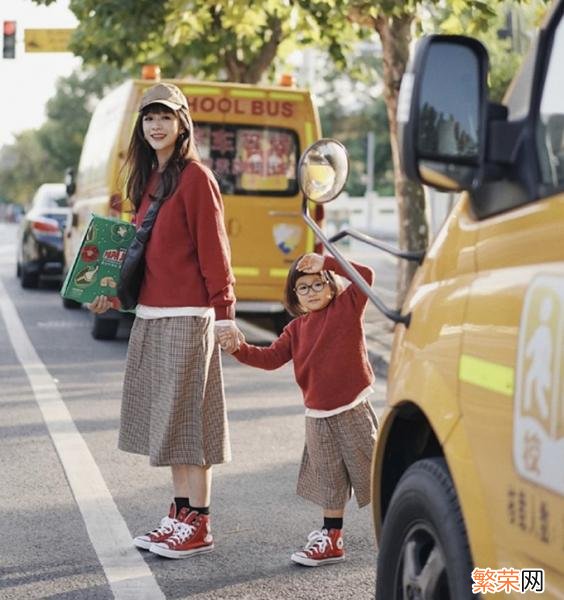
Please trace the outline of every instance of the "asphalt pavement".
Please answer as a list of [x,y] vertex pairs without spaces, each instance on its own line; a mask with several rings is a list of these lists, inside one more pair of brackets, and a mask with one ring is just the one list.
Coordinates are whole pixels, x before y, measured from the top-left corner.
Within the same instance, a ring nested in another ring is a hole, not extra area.
[[[345,524],[346,562],[314,570],[292,564],[288,555],[306,541],[307,532],[320,527],[320,509],[296,496],[295,487],[303,443],[303,407],[290,364],[272,373],[249,368],[224,355],[223,362],[233,454],[233,462],[215,469],[212,505],[216,551],[184,561],[170,561],[133,549],[130,536],[154,527],[171,497],[169,470],[150,468],[145,457],[121,453],[116,448],[120,392],[127,345],[127,328],[123,326],[115,342],[96,342],[89,333],[91,315],[86,310],[64,311],[55,285],[42,284],[38,290],[22,290],[15,276],[14,227],[0,224],[0,304],[5,318],[0,317],[0,459],[4,481],[0,489],[0,529],[4,535],[0,550],[0,600],[50,598],[60,600],[91,599],[146,600],[187,598],[263,600],[324,598],[366,600],[374,597],[376,547],[369,507],[359,510],[352,502],[347,508]],[[366,322],[368,349],[378,377],[372,403],[378,412],[385,406],[385,380],[380,376],[387,364],[391,342],[391,326],[369,305]],[[395,263],[350,247],[351,257],[376,269],[376,290],[388,304],[394,303]],[[266,344],[274,336],[255,322],[239,321],[249,341]],[[22,340],[12,338],[17,320],[30,345],[22,355]]]

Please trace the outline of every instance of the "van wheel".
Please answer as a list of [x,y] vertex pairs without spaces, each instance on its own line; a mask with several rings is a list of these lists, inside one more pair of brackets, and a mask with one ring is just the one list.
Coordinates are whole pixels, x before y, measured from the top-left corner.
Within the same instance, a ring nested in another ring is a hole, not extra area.
[[39,281],[39,273],[36,271],[29,271],[26,267],[24,263],[21,267],[21,278],[20,282],[22,288],[27,289],[34,289],[38,287]]
[[64,308],[69,309],[77,309],[81,307],[82,305],[81,303],[71,299],[67,298],[62,298],[62,303]]
[[376,600],[405,600],[415,598],[431,598],[439,600],[463,600],[477,597],[472,592],[471,572],[473,567],[466,533],[455,489],[444,459],[436,458],[421,460],[412,465],[403,475],[395,490],[384,520],[380,544],[376,590]]
[[280,335],[287,324],[289,324],[293,317],[286,311],[284,311],[280,313],[275,313],[272,315],[272,319],[275,331],[277,335]]
[[103,318],[98,315],[94,315],[92,328],[91,332],[94,339],[101,340],[110,340],[115,339],[119,326],[119,319],[111,318],[113,319]]

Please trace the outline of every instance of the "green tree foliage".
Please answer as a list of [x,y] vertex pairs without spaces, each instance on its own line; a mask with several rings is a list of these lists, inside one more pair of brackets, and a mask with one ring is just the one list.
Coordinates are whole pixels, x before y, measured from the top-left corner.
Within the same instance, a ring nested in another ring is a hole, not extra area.
[[58,81],[55,95],[48,101],[46,109],[47,119],[40,129],[26,131],[16,136],[15,143],[3,147],[0,151],[0,188],[4,190],[4,195],[18,202],[25,204],[29,201],[35,190],[41,183],[62,181],[66,167],[77,167],[83,141],[94,105],[99,98],[104,95],[110,86],[123,79],[123,74],[116,69],[107,66],[96,70],[76,71],[69,76]]
[[[160,65],[163,76],[174,77],[218,78],[233,82],[256,83],[265,77],[273,79],[273,60],[298,46],[312,45],[329,47],[337,61],[342,59],[342,42],[347,35],[353,40],[353,26],[341,20],[338,31],[332,27],[321,30],[309,11],[303,9],[294,0],[263,0],[259,3],[242,0],[169,0],[165,1],[139,0],[71,0],[69,5],[79,21],[79,25],[72,38],[71,49],[91,65],[110,64],[127,70],[132,74],[138,74],[140,65],[154,63]],[[314,3],[317,11],[328,11],[323,2]],[[39,4],[49,4],[54,0],[33,0]],[[340,41],[335,41],[337,33]]]

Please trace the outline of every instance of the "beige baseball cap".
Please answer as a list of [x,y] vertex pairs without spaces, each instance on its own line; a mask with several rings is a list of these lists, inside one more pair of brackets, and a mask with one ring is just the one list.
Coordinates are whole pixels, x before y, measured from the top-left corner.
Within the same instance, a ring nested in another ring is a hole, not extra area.
[[174,110],[178,110],[182,107],[188,110],[188,103],[186,97],[177,86],[167,83],[160,83],[148,89],[141,98],[139,109],[140,111],[151,104],[157,103],[162,104]]

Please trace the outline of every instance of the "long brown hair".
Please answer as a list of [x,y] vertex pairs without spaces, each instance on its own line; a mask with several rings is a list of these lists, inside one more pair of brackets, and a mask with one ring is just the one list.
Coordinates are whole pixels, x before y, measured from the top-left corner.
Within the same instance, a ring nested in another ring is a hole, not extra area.
[[152,172],[158,165],[156,153],[146,140],[143,134],[143,117],[149,113],[157,114],[168,113],[174,114],[178,117],[182,131],[176,141],[174,150],[161,175],[159,185],[152,199],[162,201],[169,197],[176,189],[181,172],[189,161],[200,159],[195,143],[193,122],[187,109],[182,107],[176,111],[160,103],[152,103],[140,111],[136,121],[128,149],[124,169],[127,174],[126,193],[137,211],[140,206],[143,195]]
[[[300,316],[306,313],[300,304],[295,288],[297,281],[300,277],[313,274],[304,272],[297,269],[297,265],[303,256],[299,256],[292,264],[287,275],[284,293],[284,304],[287,311],[294,317]],[[343,289],[342,284],[337,280],[331,271],[325,270],[318,273],[324,281],[328,284],[332,291],[334,296],[338,295]]]

